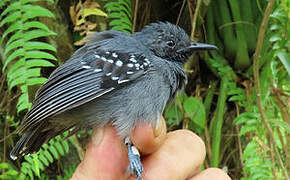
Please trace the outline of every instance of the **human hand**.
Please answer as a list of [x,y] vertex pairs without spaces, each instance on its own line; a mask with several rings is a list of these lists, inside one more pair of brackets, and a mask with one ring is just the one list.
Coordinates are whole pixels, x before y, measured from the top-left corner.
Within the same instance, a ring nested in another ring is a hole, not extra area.
[[[214,178],[216,180],[224,180],[231,179],[222,170],[215,168],[209,168],[199,173],[199,170],[205,157],[205,146],[200,137],[188,130],[179,130],[167,133],[166,132],[166,125],[163,118],[159,125],[154,130],[150,125],[140,126],[136,127],[131,136],[131,140],[143,156],[142,157],[142,162],[144,169],[143,180],[158,180],[162,179],[167,180],[210,180]],[[137,179],[125,172],[129,164],[127,152],[127,148],[124,144],[124,140],[119,137],[113,127],[108,126],[104,128],[94,131],[92,138],[92,142],[89,144],[84,158],[77,168],[71,180],[129,180]]]

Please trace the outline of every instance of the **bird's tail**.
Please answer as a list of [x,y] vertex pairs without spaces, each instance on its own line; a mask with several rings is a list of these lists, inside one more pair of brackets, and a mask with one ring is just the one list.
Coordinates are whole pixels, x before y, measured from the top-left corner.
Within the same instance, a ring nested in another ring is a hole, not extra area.
[[12,150],[11,149],[10,155],[11,159],[15,160],[16,159],[27,154],[33,153],[39,150],[42,145],[47,142],[50,138],[54,137],[48,130],[46,131],[42,131],[44,130],[40,127],[39,127],[35,129],[36,130],[26,132],[22,137],[16,144]]

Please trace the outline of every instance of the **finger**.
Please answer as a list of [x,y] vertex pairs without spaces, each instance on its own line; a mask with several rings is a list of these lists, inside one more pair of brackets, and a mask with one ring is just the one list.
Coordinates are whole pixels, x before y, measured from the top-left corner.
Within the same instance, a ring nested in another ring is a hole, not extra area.
[[220,169],[216,168],[211,168],[207,169],[203,171],[202,172],[197,174],[189,180],[213,180],[211,179],[218,180],[231,180],[231,178],[224,172]]
[[143,161],[144,169],[144,180],[167,179],[185,179],[191,174],[198,171],[205,157],[205,146],[203,142],[200,137],[190,131],[186,130],[179,130],[172,132],[168,133],[167,138],[159,149],[154,153],[149,156],[144,157]]
[[166,124],[164,118],[162,117],[161,119],[155,127],[150,126],[152,125],[146,124],[140,124],[135,128],[131,134],[130,138],[132,142],[142,154],[150,154],[158,149],[165,139],[166,137]]
[[92,142],[88,146],[84,159],[78,167],[72,178],[73,180],[78,179],[84,179],[88,180],[92,179],[113,180],[117,180],[122,179],[119,177],[124,177],[124,173],[128,164],[127,151],[123,141],[117,134],[114,128],[110,126],[104,128],[95,130],[92,136]]

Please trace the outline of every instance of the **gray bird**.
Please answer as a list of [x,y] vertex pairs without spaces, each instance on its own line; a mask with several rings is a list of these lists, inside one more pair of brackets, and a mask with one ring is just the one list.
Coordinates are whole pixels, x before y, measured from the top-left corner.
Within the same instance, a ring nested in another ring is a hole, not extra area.
[[188,36],[182,28],[166,22],[148,24],[142,31],[130,34],[112,30],[96,33],[90,38],[87,44],[75,52],[69,60],[55,70],[37,92],[33,106],[26,116],[19,129],[19,133],[24,134],[12,150],[9,156],[13,159],[39,150],[41,146],[52,138],[70,129],[72,134],[80,130],[95,127],[101,128],[108,124],[112,124],[116,129],[119,135],[124,138],[127,147],[130,164],[128,168],[138,179],[142,178],[143,169],[138,152],[129,139],[130,134],[136,125],[140,123],[148,123],[155,126],[160,120],[165,107],[175,96],[178,90],[182,89],[187,80],[183,65],[189,57],[197,50],[205,50],[216,49],[216,46],[201,43],[191,42]]

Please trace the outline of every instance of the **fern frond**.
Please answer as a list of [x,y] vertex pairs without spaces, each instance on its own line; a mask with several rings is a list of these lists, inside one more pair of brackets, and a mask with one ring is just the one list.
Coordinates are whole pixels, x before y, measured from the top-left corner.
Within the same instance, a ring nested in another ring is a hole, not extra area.
[[18,100],[17,108],[17,112],[31,108],[31,103],[28,98],[29,96],[28,86],[42,84],[47,80],[41,76],[41,68],[55,66],[51,61],[56,61],[56,57],[50,53],[57,50],[51,45],[45,42],[40,42],[37,38],[55,35],[46,25],[36,20],[39,17],[45,17],[54,18],[54,15],[47,9],[37,5],[31,4],[32,2],[36,2],[41,0],[28,0],[12,1],[5,0],[6,4],[10,3],[4,11],[0,15],[0,28],[7,27],[0,39],[0,42],[3,46],[5,50],[3,54],[2,63],[3,65],[2,72],[7,72],[7,80],[9,91],[14,87],[18,87],[21,91],[21,95]]
[[68,143],[69,139],[63,140],[63,137],[60,135],[50,140],[48,144],[43,145],[39,151],[35,154],[24,156],[25,160],[21,165],[21,172],[19,176],[20,178],[29,176],[31,180],[35,176],[40,177],[40,172],[45,170],[45,167],[47,167],[56,160],[65,155],[69,152],[69,145]]
[[112,19],[109,23],[109,24],[113,30],[117,30],[130,33],[132,32],[132,24],[131,5],[131,1],[129,0],[115,0],[117,1],[113,1],[106,3],[106,5],[104,7],[108,13],[106,14],[108,14],[107,18]]

